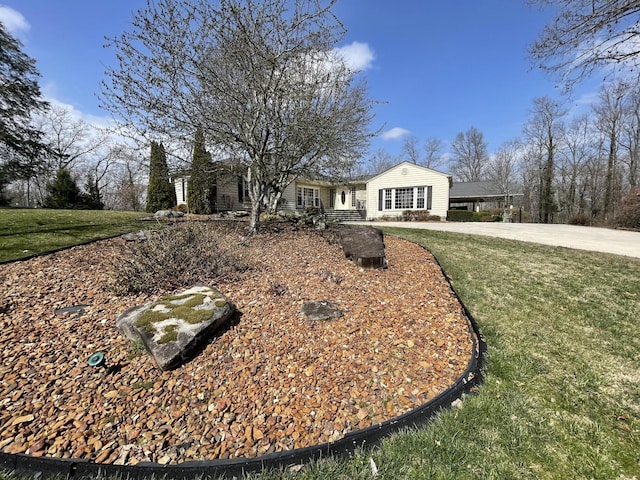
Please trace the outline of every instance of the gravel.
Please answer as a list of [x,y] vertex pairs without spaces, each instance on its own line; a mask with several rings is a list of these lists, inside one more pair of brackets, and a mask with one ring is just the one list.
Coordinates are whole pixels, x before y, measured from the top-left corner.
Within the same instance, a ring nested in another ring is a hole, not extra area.
[[[133,464],[143,461],[174,463],[190,460],[250,457],[337,440],[349,432],[382,422],[422,405],[450,386],[465,370],[473,349],[464,311],[431,254],[417,245],[392,237],[385,237],[388,270],[364,270],[345,259],[340,246],[311,231],[286,231],[239,239],[253,268],[234,281],[219,281],[214,285],[235,304],[241,315],[234,325],[217,336],[195,359],[179,369],[163,373],[145,351],[119,334],[115,327],[115,317],[127,308],[158,298],[147,295],[116,296],[109,286],[113,280],[109,265],[125,247],[122,239],[104,241],[0,267],[0,449],[8,453],[87,459],[100,463]],[[308,301],[329,301],[345,313],[342,317],[327,321],[310,321],[301,314],[301,306]],[[110,370],[88,367],[87,359],[95,352],[104,352]],[[65,308],[86,305],[76,311]]]

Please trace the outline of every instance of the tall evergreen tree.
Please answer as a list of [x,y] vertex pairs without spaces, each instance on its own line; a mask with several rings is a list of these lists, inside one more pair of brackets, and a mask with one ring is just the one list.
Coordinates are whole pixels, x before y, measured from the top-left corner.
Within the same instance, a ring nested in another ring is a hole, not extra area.
[[37,160],[48,149],[41,141],[43,133],[31,126],[31,115],[35,112],[42,111],[49,107],[42,99],[37,79],[39,75],[34,60],[21,51],[22,44],[9,33],[0,21],[0,150],[0,196],[4,186],[13,180],[21,178],[31,178],[39,168]]
[[152,141],[151,145],[150,168],[147,195],[146,212],[153,213],[159,210],[171,208],[177,203],[175,190],[169,179],[169,175],[165,149],[162,143]]
[[215,212],[216,206],[216,183],[213,164],[211,154],[206,151],[203,131],[199,128],[196,132],[194,141],[193,154],[188,185],[187,200],[189,211],[196,214],[210,214]]
[[83,197],[84,208],[92,210],[100,210],[104,209],[104,204],[102,200],[100,191],[98,183],[93,175],[89,174],[86,179],[85,190]]
[[76,182],[71,175],[70,171],[64,167],[57,170],[55,178],[47,184],[47,194],[43,202],[43,208],[66,209],[71,209],[82,208],[83,204],[83,195]]

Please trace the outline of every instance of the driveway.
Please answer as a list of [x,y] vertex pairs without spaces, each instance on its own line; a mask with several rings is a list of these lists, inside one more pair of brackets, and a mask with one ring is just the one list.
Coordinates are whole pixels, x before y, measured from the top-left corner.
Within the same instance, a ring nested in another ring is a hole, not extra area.
[[373,225],[435,230],[489,236],[570,248],[608,253],[632,257],[640,258],[640,232],[617,230],[602,228],[555,224],[535,224],[484,222],[381,222],[377,223],[367,222],[347,222],[351,224]]

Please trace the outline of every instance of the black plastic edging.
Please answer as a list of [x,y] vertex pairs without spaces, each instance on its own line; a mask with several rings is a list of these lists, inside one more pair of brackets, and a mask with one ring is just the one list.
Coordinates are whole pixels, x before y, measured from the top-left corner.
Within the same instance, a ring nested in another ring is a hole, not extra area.
[[119,476],[135,479],[164,476],[175,479],[192,479],[196,477],[211,476],[237,477],[246,473],[259,471],[263,469],[275,469],[298,465],[325,458],[345,458],[353,455],[357,449],[366,449],[379,444],[383,438],[404,428],[425,425],[441,410],[449,407],[456,400],[482,382],[487,350],[487,345],[477,324],[466,307],[462,302],[437,258],[436,262],[462,307],[466,318],[472,342],[472,352],[466,371],[449,388],[427,403],[395,418],[367,428],[351,432],[336,441],[288,451],[278,452],[255,458],[240,458],[221,460],[187,461],[179,464],[165,465],[148,462],[131,465],[98,464],[89,460],[46,457],[35,457],[24,454],[7,454],[0,451],[0,470],[8,470],[17,473],[36,474],[41,477],[63,476],[70,479],[92,478],[110,476]]

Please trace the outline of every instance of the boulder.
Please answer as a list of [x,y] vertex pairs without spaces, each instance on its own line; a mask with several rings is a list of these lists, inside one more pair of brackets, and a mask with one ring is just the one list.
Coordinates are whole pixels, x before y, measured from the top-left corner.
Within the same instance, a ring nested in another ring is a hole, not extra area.
[[215,332],[231,321],[236,308],[217,289],[205,286],[196,286],[154,302],[130,308],[116,318],[116,326],[125,336],[134,341],[141,340],[145,347],[152,355],[162,370],[168,370],[178,367],[190,359],[203,346],[209,341]]
[[340,229],[339,233],[339,237],[345,256],[353,261],[358,265],[364,268],[386,268],[387,266],[383,233],[380,229],[366,226],[364,227],[345,227]]
[[316,321],[328,320],[341,317],[345,314],[329,301],[320,301],[318,302],[307,302],[302,305],[302,312],[309,320]]
[[184,213],[180,211],[168,210],[160,210],[156,212],[155,211],[154,217],[157,218],[176,218],[183,217]]
[[145,241],[148,239],[148,235],[147,231],[143,230],[138,231],[140,232],[134,233],[133,232],[127,233],[122,235],[121,238],[128,242],[137,241]]

